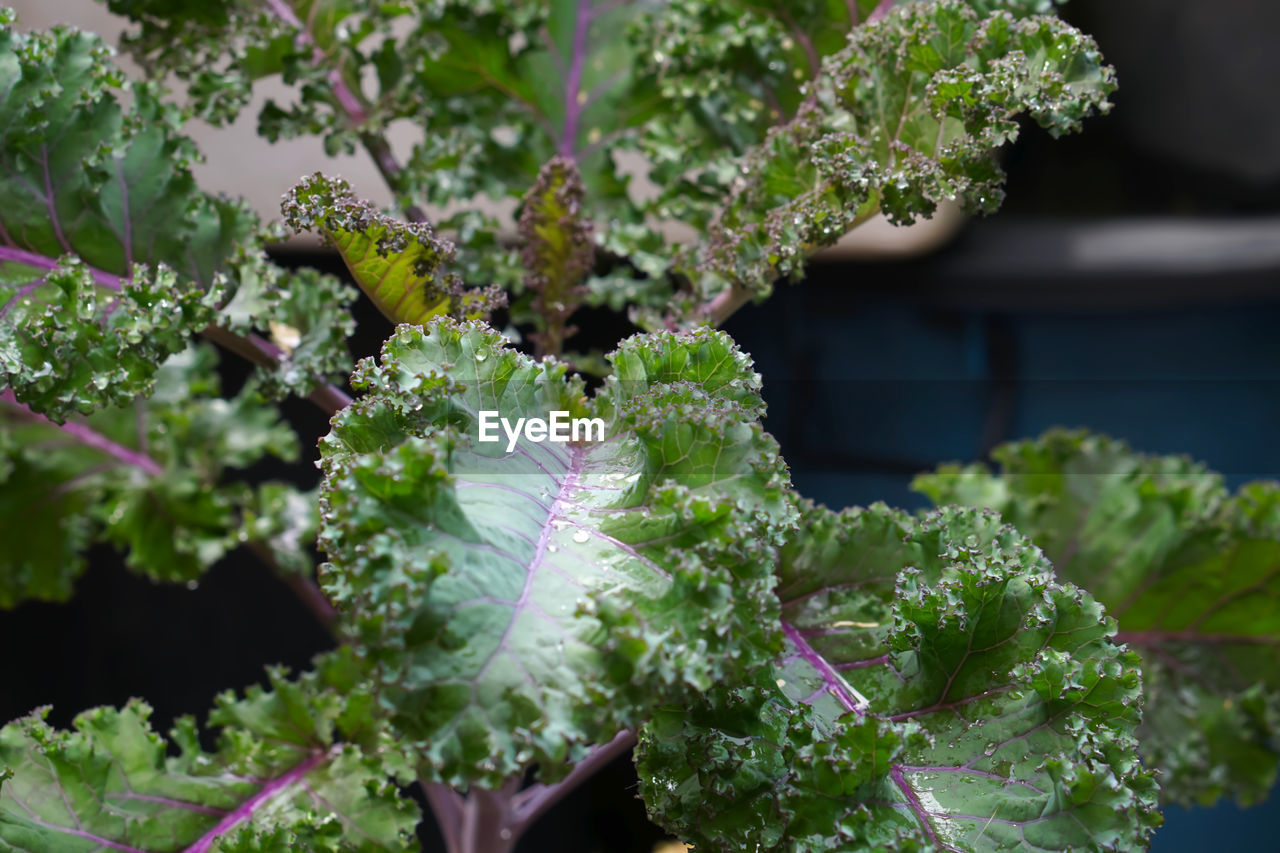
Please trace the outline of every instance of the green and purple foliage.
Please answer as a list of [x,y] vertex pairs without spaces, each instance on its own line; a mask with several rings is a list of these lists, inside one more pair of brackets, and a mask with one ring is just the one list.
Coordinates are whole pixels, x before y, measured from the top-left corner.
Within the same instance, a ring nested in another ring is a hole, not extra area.
[[[1050,0],[711,2],[707,0],[396,0],[107,0],[134,24],[123,45],[157,79],[171,74],[183,91],[127,82],[98,38],[67,28],[23,35],[9,12],[0,17],[0,432],[0,607],[70,597],[91,543],[119,547],[131,569],[158,581],[191,582],[240,545],[288,581],[341,643],[298,677],[272,670],[269,686],[218,699],[212,751],[187,717],[164,739],[150,728],[145,703],[86,711],[61,732],[37,712],[0,728],[0,851],[382,851],[415,849],[420,810],[403,789],[419,784],[451,852],[504,852],[562,795],[632,745],[651,819],[702,850],[1140,850],[1159,823],[1159,801],[1260,800],[1275,777],[1280,631],[1275,604],[1280,542],[1273,485],[1228,496],[1190,462],[1139,457],[1100,438],[1056,435],[1001,451],[1002,474],[949,467],[920,484],[943,507],[917,516],[878,506],[835,513],[801,500],[763,419],[762,379],[718,324],[874,214],[908,224],[948,201],[985,214],[1002,200],[998,153],[1027,119],[1059,135],[1107,107],[1114,80],[1091,39],[1057,18]],[[330,154],[366,150],[396,198],[397,211],[380,211],[343,180],[314,173],[285,196],[280,226],[195,186],[186,120],[231,121],[268,77],[288,87],[256,117],[267,141],[315,134]],[[346,348],[356,290],[325,274],[280,269],[263,252],[290,231],[312,232],[339,254],[359,288],[397,326],[377,357],[354,364]],[[277,403],[305,396],[331,416],[331,432],[310,453],[324,474],[318,491],[243,480],[242,470],[266,456],[304,455]],[[603,441],[484,443],[482,412],[515,420],[555,412],[604,422]],[[607,355],[574,351],[574,313],[584,305],[624,312],[640,331]],[[216,366],[228,352],[257,366],[242,390],[223,395]],[[422,129],[410,156],[398,162],[384,131],[405,119]],[[514,202],[504,221],[491,201]]]

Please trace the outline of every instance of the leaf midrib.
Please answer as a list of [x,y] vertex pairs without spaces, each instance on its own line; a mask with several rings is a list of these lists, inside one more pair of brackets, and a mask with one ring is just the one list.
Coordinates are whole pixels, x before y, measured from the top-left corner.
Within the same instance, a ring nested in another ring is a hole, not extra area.
[[523,586],[520,596],[514,603],[511,617],[499,641],[476,675],[473,684],[478,684],[491,665],[505,649],[516,624],[527,605],[536,579],[549,551],[551,537],[555,531],[554,522],[565,517],[565,510],[569,504],[568,497],[578,489],[578,484],[586,462],[587,450],[581,446],[570,446],[569,459],[563,477],[558,481],[559,489],[542,523],[539,538],[527,567]]

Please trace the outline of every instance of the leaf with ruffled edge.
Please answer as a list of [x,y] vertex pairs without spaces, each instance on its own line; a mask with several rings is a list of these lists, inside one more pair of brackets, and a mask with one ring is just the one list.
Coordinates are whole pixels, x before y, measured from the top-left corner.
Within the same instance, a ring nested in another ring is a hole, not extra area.
[[[46,32],[16,33],[11,12],[0,12],[0,281],[0,381],[36,409],[59,421],[149,392],[159,362],[185,347],[187,338],[210,323],[224,288],[214,275],[235,244],[251,235],[256,220],[240,206],[202,194],[194,184],[188,164],[197,155],[190,141],[175,132],[181,121],[176,111],[161,104],[155,85],[126,86],[106,47],[97,37],[59,26]],[[117,99],[126,90],[132,101],[126,110]]]
[[779,589],[787,649],[767,679],[723,686],[695,708],[670,708],[642,732],[638,757],[642,794],[653,817],[701,849],[874,850],[1133,850],[1143,847],[1158,820],[1154,779],[1138,763],[1133,732],[1139,721],[1140,681],[1136,656],[1109,641],[1115,626],[1087,593],[1057,580],[1038,550],[994,514],[944,509],[921,520],[879,505],[836,514],[822,508],[806,507],[798,536],[781,553]]
[[[245,485],[223,479],[229,469],[247,467],[267,455],[293,460],[299,454],[296,438],[275,407],[264,403],[251,383],[230,399],[221,399],[214,351],[205,343],[168,358],[155,373],[153,396],[124,408],[109,408],[59,426],[20,403],[7,391],[0,397],[0,534],[9,545],[0,550],[0,610],[29,598],[65,601],[84,566],[83,551],[93,540],[112,543],[125,553],[126,566],[155,580],[193,582],[240,540],[243,513],[250,507],[270,512]],[[306,541],[294,559],[306,558]],[[285,540],[269,535],[281,548]]]
[[[199,191],[188,167],[200,156],[191,141],[179,133],[183,114],[162,102],[156,85],[126,83],[104,44],[94,36],[58,26],[46,32],[17,34],[7,12],[0,22],[0,148],[0,379],[24,402],[57,421],[106,406],[119,406],[149,392],[158,364],[183,348],[192,334],[201,331],[263,365],[261,390],[275,397],[308,393],[330,376],[350,370],[343,334],[352,322],[339,314],[351,302],[352,290],[314,272],[286,273],[264,260],[260,240],[282,237],[280,232],[258,229],[257,219],[243,206]],[[253,327],[281,331],[274,343],[255,337]]]
[[[830,244],[878,211],[897,224],[931,215],[940,200],[957,199],[969,210],[989,212],[999,206],[1003,176],[994,156],[998,148],[1018,135],[1017,116],[1026,114],[1055,135],[1076,130],[1085,116],[1108,108],[1107,97],[1115,86],[1111,70],[1102,64],[1094,41],[1052,15],[1019,17],[986,3],[941,0],[935,3],[907,3],[853,31],[848,46],[826,59],[808,97],[792,120],[774,130],[742,160],[722,210],[705,240],[685,252],[675,267],[693,283],[693,295],[704,301],[735,287],[733,302],[767,294],[776,278],[799,276],[809,253]],[[714,307],[712,320],[724,319]]]
[[534,185],[525,196],[519,222],[521,260],[525,267],[524,289],[531,294],[532,319],[539,327],[532,337],[542,353],[560,355],[565,339],[577,330],[566,326],[566,321],[581,303],[586,288],[582,285],[594,264],[593,229],[583,210],[584,188],[578,168],[572,159],[557,156],[544,164]]
[[421,323],[436,315],[473,318],[485,316],[506,302],[502,293],[493,287],[482,290],[466,289],[457,276],[445,274],[440,268],[453,260],[454,248],[450,242],[436,237],[430,224],[402,222],[378,211],[371,203],[356,198],[349,184],[340,178],[329,178],[317,173],[305,178],[286,195],[282,208],[286,223],[296,231],[314,231],[337,250],[356,281],[382,313],[393,322]]
[[[553,360],[538,362],[505,347],[499,335],[478,325],[436,319],[425,329],[403,326],[384,345],[381,365],[362,361],[353,382],[367,394],[335,418],[333,431],[322,443],[322,545],[331,557],[320,578],[367,660],[396,729],[423,752],[423,773],[454,785],[476,782],[492,786],[536,763],[545,779],[556,779],[594,743],[607,742],[621,728],[635,725],[657,699],[707,687],[768,660],[779,646],[771,564],[793,512],[784,497],[788,477],[774,442],[760,427],[759,381],[746,358],[721,332],[631,337],[611,357],[614,373],[593,399]],[[560,443],[528,439],[479,441],[481,411],[503,418],[548,418],[553,411],[602,420],[603,432]]]
[[[257,340],[259,349],[270,356],[263,360],[262,353],[244,352],[242,343],[217,334],[212,338],[260,362],[255,377],[260,392],[275,401],[293,394],[304,398],[326,382],[349,375],[353,362],[347,343],[356,330],[351,310],[359,291],[335,277],[307,268],[286,270],[272,263],[257,251],[242,252],[230,263],[228,273],[235,285],[235,295],[220,308],[216,321],[220,327],[244,340]],[[265,330],[266,338],[259,338],[256,330]]]
[[915,487],[937,502],[993,507],[1045,549],[1063,576],[1092,590],[1119,622],[1119,638],[1135,647],[1143,658],[1146,689],[1145,723],[1139,733],[1145,760],[1162,772],[1162,790],[1167,801],[1209,803],[1228,795],[1247,805],[1263,800],[1274,785],[1280,765],[1280,484],[1255,482],[1228,496],[1219,476],[1187,458],[1138,454],[1121,442],[1082,432],[1053,431],[1036,440],[1007,444],[992,453],[1002,468],[998,476],[983,466],[947,466],[916,481]]
[[281,670],[269,673],[270,689],[251,688],[243,699],[223,694],[209,722],[221,727],[217,749],[211,753],[201,749],[194,720],[180,719],[166,742],[148,726],[149,707],[135,699],[120,709],[100,708],[80,713],[69,732],[50,728],[42,710],[0,728],[0,848],[35,853],[95,853],[103,850],[130,853],[191,853],[307,850],[321,853],[416,850],[411,836],[419,815],[411,800],[401,797],[389,777],[403,774],[405,768],[372,720],[373,699],[354,677],[356,669],[347,651],[320,659],[318,671],[290,681]]

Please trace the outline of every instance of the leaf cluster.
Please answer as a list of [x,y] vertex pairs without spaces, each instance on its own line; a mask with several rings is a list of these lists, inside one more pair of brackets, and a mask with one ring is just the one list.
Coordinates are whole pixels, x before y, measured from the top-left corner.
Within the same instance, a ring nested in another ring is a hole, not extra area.
[[[1256,484],[1231,497],[1204,469],[1080,434],[1056,434],[999,451],[1003,473],[953,466],[918,484],[944,507],[918,517],[877,506],[834,513],[793,495],[749,358],[713,326],[874,214],[909,223],[949,200],[988,213],[1002,198],[998,154],[1026,118],[1059,135],[1106,108],[1115,81],[1091,39],[1054,17],[1051,0],[793,2],[350,0],[108,0],[137,24],[125,45],[157,77],[171,73],[187,87],[179,106],[156,84],[128,85],[97,38],[66,28],[22,36],[0,16],[0,535],[0,606],[67,597],[91,541],[115,543],[134,570],[188,584],[241,543],[296,582],[309,581],[314,540],[326,555],[316,574],[344,645],[297,679],[272,670],[269,688],[221,698],[209,722],[222,730],[212,752],[185,719],[166,741],[149,729],[145,704],[89,711],[60,733],[35,714],[0,728],[0,848],[39,850],[395,850],[409,848],[417,811],[395,788],[414,780],[496,798],[533,772],[553,785],[621,731],[638,732],[641,792],[655,821],[709,849],[878,850],[1139,849],[1158,823],[1156,770],[1169,800],[1258,799],[1275,778],[1278,491]],[[393,191],[403,218],[362,200],[347,182],[313,173],[286,194],[280,228],[196,187],[184,120],[230,121],[268,77],[288,88],[257,115],[266,139],[320,135],[330,154],[366,149]],[[314,232],[341,256],[359,289],[398,326],[377,357],[360,360],[344,393],[355,289],[313,271],[283,271],[262,250],[288,230]],[[297,458],[297,441],[271,402],[307,395],[332,413],[317,491],[240,481],[238,472],[267,456]],[[579,305],[624,307],[645,328],[601,360],[603,380],[592,392],[564,359]],[[199,335],[259,366],[245,386],[225,394],[216,379],[218,352]],[[484,320],[510,298],[509,315],[545,358],[524,355]],[[587,427],[587,436],[545,440],[521,426],[557,412]],[[422,133],[402,165],[384,131],[407,119]],[[486,213],[483,197],[509,202],[510,216]]]
[[[290,86],[290,103],[267,102],[258,119],[268,139],[320,134],[332,152],[367,149],[411,219],[425,218],[424,204],[440,212],[436,228],[457,246],[457,271],[470,284],[522,291],[521,253],[502,248],[504,234],[520,233],[517,218],[495,217],[478,199],[521,201],[535,192],[555,157],[571,161],[581,181],[581,213],[559,227],[566,245],[589,227],[595,251],[612,262],[585,282],[587,303],[632,309],[632,319],[649,329],[724,320],[717,296],[735,306],[767,291],[778,277],[799,277],[807,257],[880,211],[897,223],[929,215],[945,199],[985,213],[999,205],[1002,174],[994,158],[1026,115],[1056,134],[1075,130],[1083,116],[1107,109],[1114,81],[1091,39],[1052,16],[1053,2],[963,0],[905,3],[892,10],[875,0],[801,3],[571,0],[357,4],[344,0],[278,0],[267,5],[230,1],[216,17],[178,2],[121,2],[112,6],[139,21],[130,49],[148,67],[184,78],[196,113],[228,117],[244,104],[255,81],[277,76]],[[383,135],[386,127],[405,120],[422,130],[405,163],[399,163]],[[682,247],[671,234],[693,229],[695,244]]]

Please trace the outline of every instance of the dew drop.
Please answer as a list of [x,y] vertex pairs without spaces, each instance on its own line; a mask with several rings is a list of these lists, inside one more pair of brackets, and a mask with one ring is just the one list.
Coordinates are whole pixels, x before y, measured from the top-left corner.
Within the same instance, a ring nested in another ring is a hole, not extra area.
[[186,583],[186,589],[193,591],[198,589],[199,585],[198,581],[194,580],[191,580]]
[[477,352],[474,357],[477,362],[483,362],[487,358],[487,354],[483,352]]
[[585,530],[579,530],[572,537],[574,542],[579,543],[584,543],[588,541],[591,535]]

